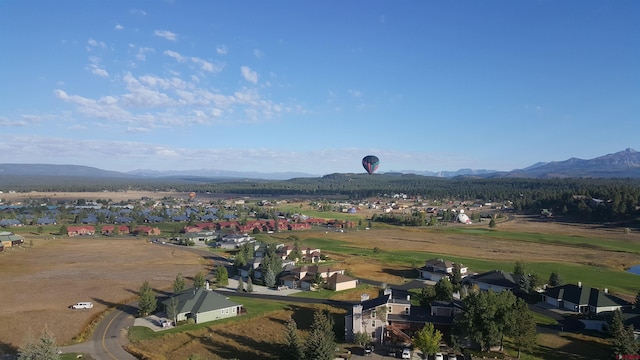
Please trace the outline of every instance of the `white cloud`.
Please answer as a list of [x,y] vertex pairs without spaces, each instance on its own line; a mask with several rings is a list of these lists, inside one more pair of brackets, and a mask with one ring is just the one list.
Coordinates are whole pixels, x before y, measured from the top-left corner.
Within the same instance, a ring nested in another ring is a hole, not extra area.
[[257,58],[261,58],[265,55],[264,54],[261,50],[257,49],[254,49],[254,56]]
[[27,121],[23,120],[12,120],[2,116],[0,116],[0,127],[22,127],[30,125]]
[[102,49],[106,48],[106,43],[97,41],[94,39],[90,38],[87,43],[88,43],[87,50],[90,51],[95,48],[102,48]]
[[171,41],[176,41],[177,39],[177,35],[174,33],[167,30],[156,30],[154,33],[156,36],[164,38]]
[[127,133],[137,134],[138,133],[146,133],[150,132],[150,130],[149,128],[139,127],[127,127]]
[[348,92],[352,97],[358,98],[362,97],[362,92],[358,90],[353,89],[349,89]]
[[116,24],[114,28],[116,30],[124,30],[124,26],[120,25],[121,24]]
[[211,72],[216,71],[220,71],[213,64],[205,60],[195,57],[191,57],[191,61],[200,66],[201,70]]
[[109,75],[107,71],[105,69],[101,68],[96,64],[90,64],[88,67],[88,68],[92,74],[102,77],[108,77]]
[[216,49],[217,54],[222,55],[226,55],[228,52],[228,47],[225,45],[220,45],[222,46],[218,46]]
[[143,47],[139,48],[135,58],[141,61],[145,61],[146,59],[146,54],[153,53],[156,51],[152,48],[148,47]]
[[139,9],[131,9],[130,12],[130,14],[134,15],[138,15],[145,16],[147,15],[146,11]]
[[258,82],[258,73],[252,70],[248,67],[246,66],[242,66],[241,68],[241,72],[245,80],[255,84]]
[[199,69],[204,71],[211,72],[220,72],[224,66],[218,66],[210,62],[200,58],[196,57],[186,57],[174,51],[166,50],[164,54],[175,59],[177,61],[181,63],[185,63],[185,62],[189,61],[194,64],[198,65]]
[[170,50],[166,50],[163,54],[164,54],[175,59],[176,61],[180,62],[184,62],[185,60],[185,58],[183,56],[176,52]]

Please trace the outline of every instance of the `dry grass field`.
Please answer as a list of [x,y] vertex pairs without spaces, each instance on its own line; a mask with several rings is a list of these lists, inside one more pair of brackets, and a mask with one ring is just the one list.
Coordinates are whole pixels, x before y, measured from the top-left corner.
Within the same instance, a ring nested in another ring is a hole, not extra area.
[[[149,281],[154,289],[170,289],[177,274],[181,272],[186,277],[191,277],[206,267],[204,261],[197,255],[150,243],[143,239],[132,238],[118,239],[99,237],[60,238],[53,240],[45,240],[41,237],[28,234],[22,234],[26,238],[24,247],[5,250],[0,256],[0,337],[4,350],[22,346],[27,335],[38,337],[46,326],[56,338],[59,344],[69,343],[99,314],[115,304],[123,303],[135,298],[138,290],[144,281]],[[90,310],[70,310],[68,306],[80,301],[92,301],[95,307]],[[28,246],[32,241],[33,247]]]
[[[342,241],[351,246],[364,249],[372,249],[376,247],[383,251],[396,252],[416,252],[416,258],[420,267],[425,259],[418,252],[447,255],[459,258],[467,258],[511,262],[522,261],[526,263],[537,262],[571,263],[620,270],[636,264],[640,264],[640,254],[617,251],[605,251],[601,249],[584,246],[571,246],[563,244],[522,242],[463,233],[406,227],[364,231],[350,231],[343,233],[318,231],[295,234],[304,244],[305,239],[322,238]],[[603,242],[616,241],[627,243],[640,249],[640,233],[636,231],[627,234],[623,229],[612,229],[595,226],[552,222],[542,222],[537,219],[515,216],[511,220],[499,223],[496,232],[521,234],[522,233],[558,235],[593,238]],[[395,264],[393,271],[383,262],[370,257],[354,256],[338,253],[330,253],[331,257],[340,261],[356,275],[391,283],[401,283],[405,277],[410,277],[413,273],[408,263],[403,268]],[[453,225],[465,229],[487,229],[488,225],[484,223],[471,225]]]
[[[24,248],[8,250],[0,254],[0,339],[0,351],[21,346],[27,334],[39,335],[45,325],[54,334],[60,344],[69,343],[96,317],[108,307],[134,299],[138,288],[147,279],[155,289],[168,289],[179,272],[189,277],[208,266],[198,256],[169,247],[155,245],[136,238],[117,239],[100,237],[45,239],[30,233],[21,233],[26,239]],[[343,232],[307,231],[294,233],[304,244],[306,240],[318,239],[339,240],[346,246],[363,249],[377,248],[389,252],[424,252],[461,258],[508,261],[571,263],[621,270],[626,266],[640,263],[640,255],[636,252],[612,251],[584,246],[569,246],[565,244],[514,241],[498,237],[480,236],[470,233],[404,227],[391,229],[385,228]],[[233,353],[243,354],[239,358],[250,358],[254,355],[274,359],[272,346],[279,343],[284,320],[296,312],[291,309],[275,312],[247,322],[242,321],[220,327],[213,325],[205,329],[147,340],[134,344],[135,350],[159,359],[160,354],[168,354],[167,359],[185,358],[190,354],[207,354],[207,359],[223,358]],[[603,242],[614,241],[640,246],[640,234],[636,231],[581,225],[518,216],[498,224],[497,232],[560,235],[594,238]],[[367,256],[352,256],[347,252],[322,250],[357,276],[397,284],[414,274],[410,266],[391,265]],[[120,193],[45,193],[1,194],[4,200],[17,202],[27,198],[74,199],[110,199],[117,201],[146,197],[155,198],[189,196],[178,193],[124,192]],[[94,301],[95,307],[89,311],[72,311],[67,306],[79,301]],[[488,229],[485,224],[459,225],[460,229]],[[294,232],[273,234],[273,240],[283,241]],[[297,309],[304,315],[309,309]],[[420,265],[425,259],[418,255]]]

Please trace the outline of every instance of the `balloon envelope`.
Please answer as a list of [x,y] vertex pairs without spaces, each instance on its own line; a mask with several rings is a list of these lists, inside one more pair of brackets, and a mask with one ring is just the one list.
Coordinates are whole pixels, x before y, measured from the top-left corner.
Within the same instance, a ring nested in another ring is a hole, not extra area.
[[379,158],[373,155],[367,155],[369,156],[365,156],[362,160],[362,164],[365,170],[370,174],[374,173],[378,168],[379,164]]

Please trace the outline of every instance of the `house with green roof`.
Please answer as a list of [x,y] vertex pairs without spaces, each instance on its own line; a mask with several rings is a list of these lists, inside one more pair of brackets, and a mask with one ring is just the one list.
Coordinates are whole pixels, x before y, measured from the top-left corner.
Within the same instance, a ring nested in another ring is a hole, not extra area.
[[609,294],[606,288],[602,291],[598,289],[584,286],[579,281],[578,284],[568,284],[556,287],[548,288],[541,294],[544,302],[560,309],[586,314],[589,313],[594,314],[598,314],[602,312],[614,311],[618,309],[624,310],[632,305],[624,300]]
[[21,235],[17,235],[12,232],[2,231],[4,232],[0,232],[0,244],[2,244],[3,248],[6,247],[8,248],[14,246],[19,246],[23,244],[24,243],[24,239]]
[[236,316],[241,313],[242,305],[229,300],[228,298],[206,288],[193,288],[184,291],[162,302],[166,311],[174,297],[178,301],[176,321],[185,321],[189,319],[194,319],[195,323],[202,323],[221,319]]

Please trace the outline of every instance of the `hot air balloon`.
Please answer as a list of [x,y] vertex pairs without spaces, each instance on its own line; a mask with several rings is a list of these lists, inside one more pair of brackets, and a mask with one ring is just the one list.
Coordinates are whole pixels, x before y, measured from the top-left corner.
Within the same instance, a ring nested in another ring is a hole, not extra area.
[[370,175],[374,173],[378,168],[379,164],[379,158],[373,155],[367,155],[369,156],[365,156],[362,160],[362,164],[364,168],[368,173]]

